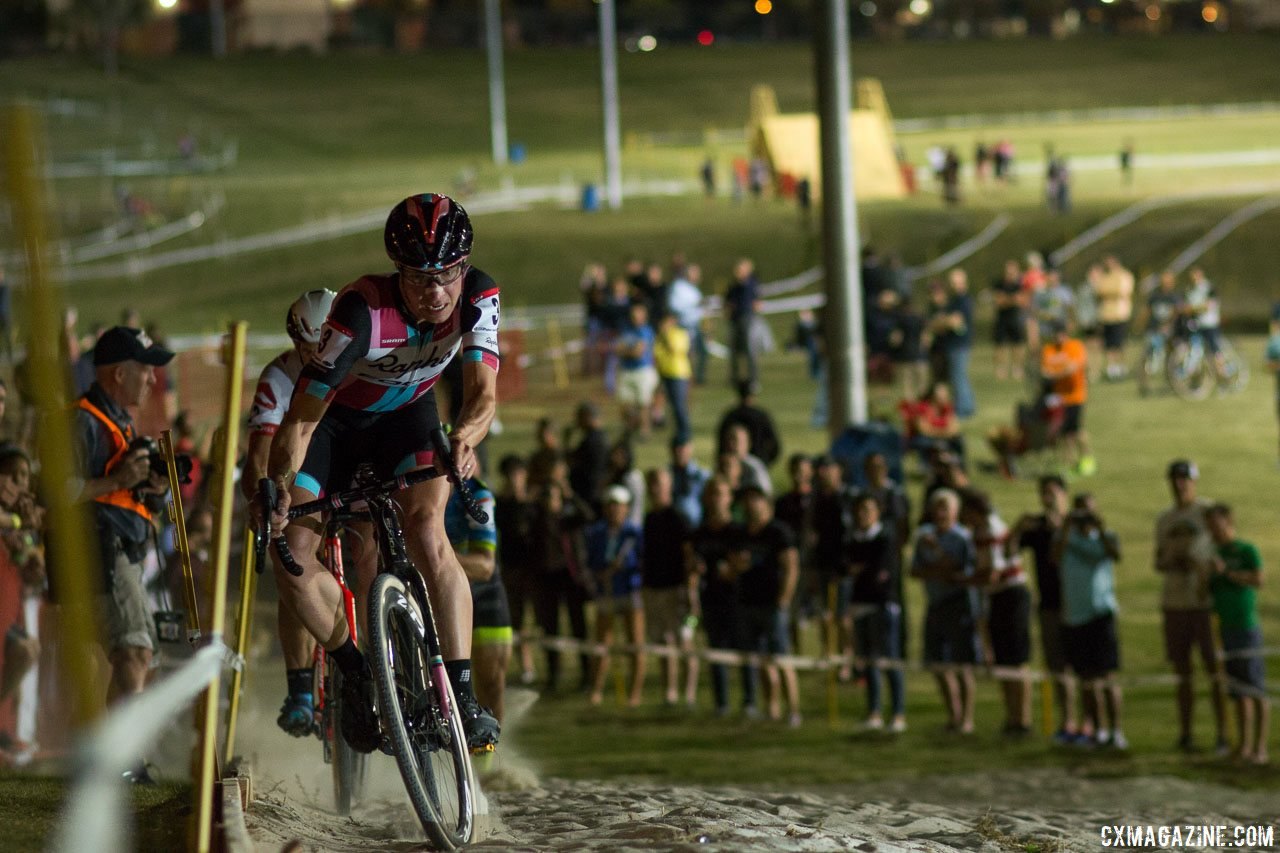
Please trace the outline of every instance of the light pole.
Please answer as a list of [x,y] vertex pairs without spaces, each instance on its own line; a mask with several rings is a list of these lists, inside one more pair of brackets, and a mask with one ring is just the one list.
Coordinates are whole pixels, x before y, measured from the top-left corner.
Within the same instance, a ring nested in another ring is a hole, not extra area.
[[614,0],[598,0],[604,124],[604,147],[606,198],[609,207],[616,210],[622,206],[622,190],[616,49],[617,43],[615,5]]
[[823,248],[826,277],[826,329],[830,404],[828,426],[833,438],[847,427],[867,421],[866,366],[864,347],[861,282],[858,261],[859,246],[850,117],[852,107],[849,45],[848,0],[817,0],[821,13],[815,19],[815,48],[821,148],[823,215]]
[[485,33],[489,86],[492,156],[496,165],[505,166],[508,161],[508,148],[503,61],[503,44],[501,10],[501,0],[484,0]]

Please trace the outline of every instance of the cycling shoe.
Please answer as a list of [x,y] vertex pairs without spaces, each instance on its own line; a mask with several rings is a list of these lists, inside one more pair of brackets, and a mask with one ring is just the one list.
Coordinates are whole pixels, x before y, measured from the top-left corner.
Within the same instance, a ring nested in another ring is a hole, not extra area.
[[500,725],[489,709],[481,707],[477,700],[473,697],[459,698],[459,708],[463,721],[463,728],[466,735],[469,749],[473,752],[491,752],[497,743],[500,735]]
[[316,713],[311,692],[288,695],[282,705],[277,720],[277,724],[282,730],[295,737],[306,737],[316,732]]
[[342,735],[351,748],[362,753],[370,753],[380,746],[382,739],[378,717],[374,707],[374,685],[371,672],[366,666],[357,677],[346,676],[341,679],[340,697],[341,703],[340,719]]

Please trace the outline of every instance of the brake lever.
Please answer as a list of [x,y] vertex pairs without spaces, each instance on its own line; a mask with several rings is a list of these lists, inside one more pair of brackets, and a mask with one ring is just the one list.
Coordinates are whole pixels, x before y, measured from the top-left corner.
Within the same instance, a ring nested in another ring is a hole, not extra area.
[[468,515],[478,524],[488,524],[490,515],[481,507],[467,481],[462,478],[456,467],[448,439],[443,429],[438,426],[431,432],[431,440],[436,452],[440,454],[445,463],[449,479],[456,487],[464,508]]
[[262,529],[257,532],[257,543],[258,555],[257,569],[259,573],[263,570],[267,543],[274,545],[282,565],[292,576],[299,577],[304,573],[302,567],[298,565],[290,551],[283,533],[273,538],[270,537],[270,514],[274,512],[279,496],[275,483],[270,478],[262,478],[259,482],[259,491],[260,501],[263,505],[264,517]]

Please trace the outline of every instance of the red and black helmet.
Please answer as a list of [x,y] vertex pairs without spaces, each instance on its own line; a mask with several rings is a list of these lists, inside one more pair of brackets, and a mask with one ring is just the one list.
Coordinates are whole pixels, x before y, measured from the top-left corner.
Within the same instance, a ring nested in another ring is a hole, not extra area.
[[388,217],[384,233],[385,246],[388,256],[398,265],[417,270],[440,270],[461,262],[470,254],[473,235],[472,227],[468,215],[461,205],[447,196],[433,193],[412,195],[395,206]]

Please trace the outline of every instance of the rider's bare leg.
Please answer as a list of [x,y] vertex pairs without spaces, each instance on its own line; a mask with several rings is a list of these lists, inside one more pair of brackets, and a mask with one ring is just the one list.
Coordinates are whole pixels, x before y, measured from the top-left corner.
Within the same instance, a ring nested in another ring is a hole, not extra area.
[[404,530],[409,554],[424,578],[433,604],[443,657],[446,662],[470,658],[472,633],[472,602],[469,585],[444,528],[444,512],[450,489],[449,483],[442,477],[416,485],[398,494],[397,499],[404,512]]
[[[285,530],[285,537],[293,557],[302,570],[302,576],[296,577],[284,570],[272,548],[272,553],[277,583],[281,597],[307,631],[328,650],[332,651],[343,645],[349,636],[342,604],[341,590],[337,582],[316,557],[321,539],[318,521],[306,517],[292,522]],[[292,495],[294,505],[311,500],[316,497],[306,491],[294,488]]]
[[315,645],[315,641],[283,596],[278,600],[278,633],[286,668],[290,670],[308,668],[312,666]]

